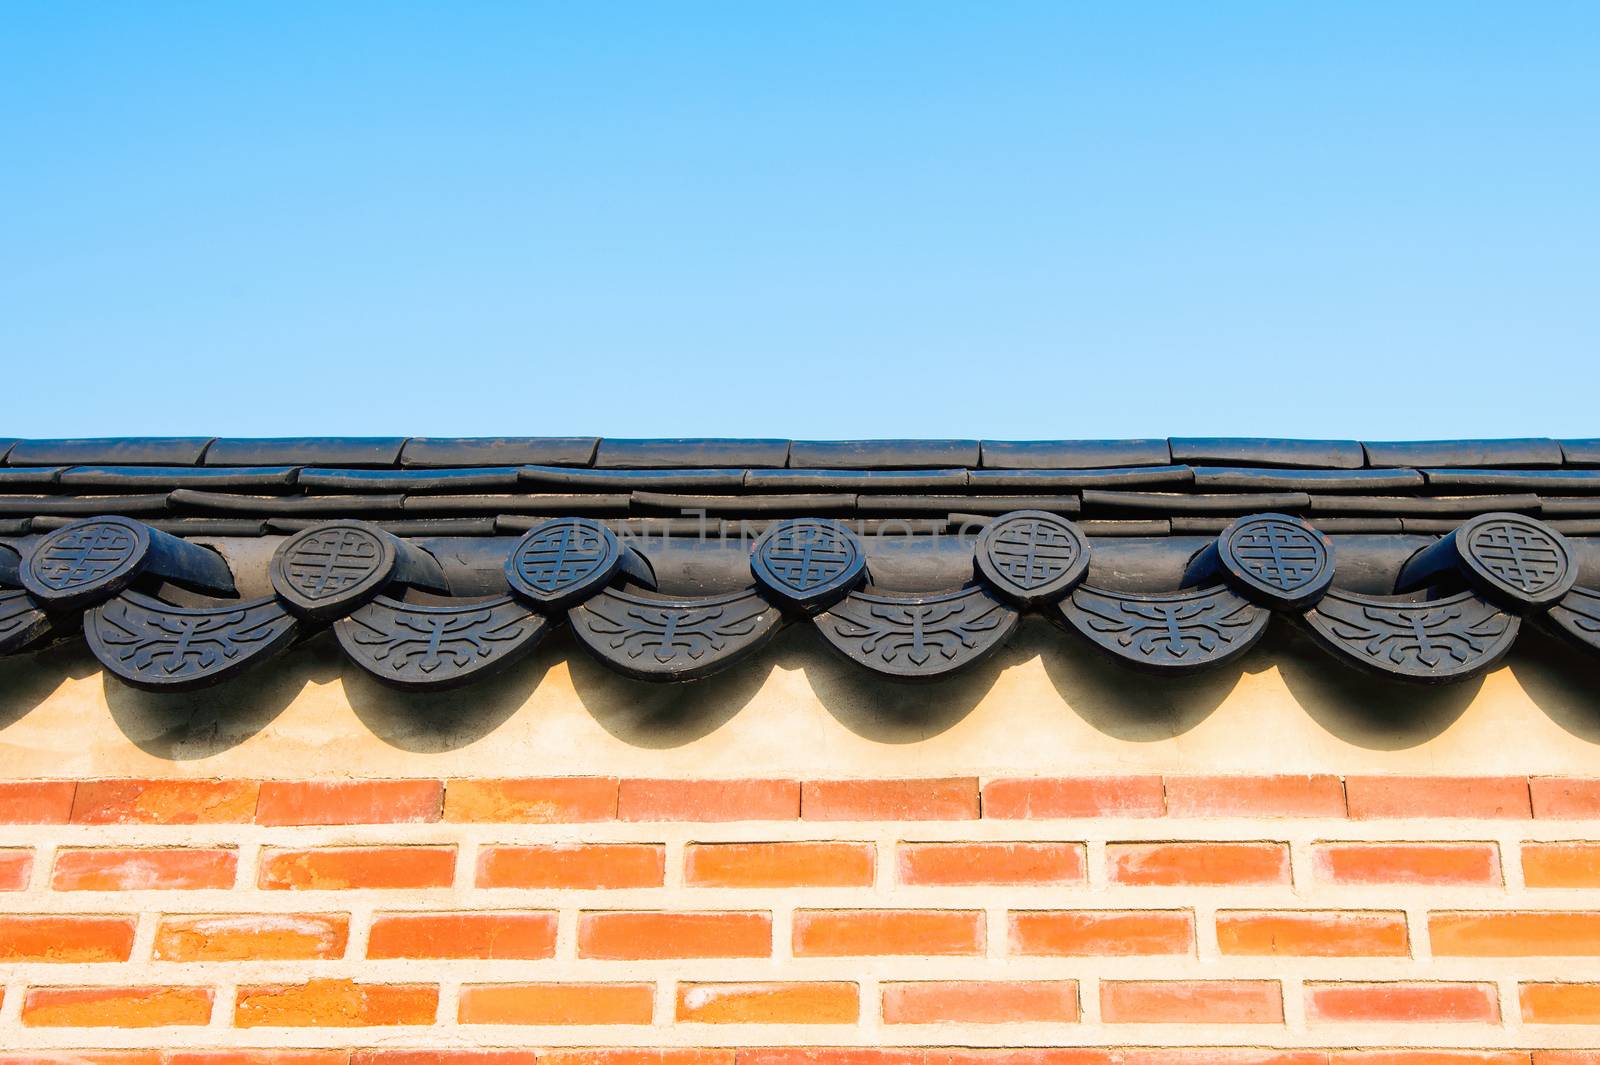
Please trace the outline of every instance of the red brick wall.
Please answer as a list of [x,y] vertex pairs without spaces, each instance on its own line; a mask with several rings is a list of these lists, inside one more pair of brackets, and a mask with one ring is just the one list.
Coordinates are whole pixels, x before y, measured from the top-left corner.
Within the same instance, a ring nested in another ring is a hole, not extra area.
[[1600,777],[1135,777],[1066,779],[790,780],[478,779],[333,782],[88,780],[0,783],[0,1064],[73,1061],[184,1065],[260,1062],[539,1062],[545,1065],[1206,1065],[1599,1064],[1600,976]]

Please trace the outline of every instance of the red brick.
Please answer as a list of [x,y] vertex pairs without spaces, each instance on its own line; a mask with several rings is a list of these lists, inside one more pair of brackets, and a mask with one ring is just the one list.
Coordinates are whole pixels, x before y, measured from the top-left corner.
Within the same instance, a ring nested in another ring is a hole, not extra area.
[[993,780],[983,787],[982,817],[998,819],[1047,819],[1113,817],[1159,817],[1165,812],[1162,778],[1156,776],[1119,776],[1071,778],[1016,778]]
[[76,916],[0,914],[0,962],[116,962],[130,959],[136,921],[130,916]]
[[798,842],[689,844],[686,849],[685,880],[691,886],[774,888],[778,887],[813,887],[872,886],[875,874],[875,847],[867,842]]
[[453,883],[456,858],[454,846],[373,847],[334,847],[306,850],[266,850],[262,855],[258,886],[265,889],[330,890],[360,888],[381,888],[385,889],[447,887]]
[[1309,1020],[1324,1022],[1454,1022],[1499,1024],[1498,993],[1494,985],[1483,983],[1341,983],[1307,983],[1306,988],[1306,1009]]
[[974,910],[902,910],[866,909],[862,910],[797,910],[794,915],[792,949],[795,957],[898,955],[981,955],[985,947],[984,913]]
[[1165,779],[1166,806],[1168,815],[1174,817],[1314,817],[1343,818],[1346,812],[1344,786],[1339,777],[1331,775],[1273,775],[1269,776],[1213,776],[1169,777]]
[[213,995],[209,988],[197,987],[45,987],[27,989],[22,1010],[22,1023],[30,1027],[100,1027],[133,1028],[206,1025],[210,1019]]
[[437,1011],[438,989],[435,985],[407,984],[358,984],[348,980],[327,979],[298,984],[241,986],[238,990],[234,1024],[238,1027],[277,1026],[308,1027],[355,1027],[434,1024]]
[[658,844],[543,844],[528,846],[486,847],[479,854],[476,882],[478,887],[527,888],[613,889],[661,886],[664,882],[665,848]]
[[1600,842],[1583,841],[1579,842],[1525,843],[1522,847],[1522,860],[1525,885],[1535,888],[1587,888],[1600,887]]
[[678,1022],[732,1024],[855,1024],[860,1016],[858,985],[846,982],[780,983],[686,983],[677,985],[676,1018]]
[[1105,956],[1164,955],[1192,954],[1195,949],[1194,919],[1191,911],[1117,911],[1072,910],[1068,911],[1013,911],[1009,918],[1010,953],[1029,955]]
[[1350,817],[1358,819],[1438,817],[1469,818],[1529,818],[1531,814],[1528,780],[1523,777],[1443,777],[1369,776],[1346,778],[1346,791]]
[[613,911],[581,913],[578,931],[578,954],[579,958],[634,959],[768,957],[772,951],[771,914],[763,912],[711,912],[685,913]]
[[349,916],[345,914],[288,914],[236,914],[163,917],[157,929],[154,947],[155,960],[177,962],[334,959],[343,957],[348,942]]
[[1111,1023],[1283,1023],[1282,987],[1274,980],[1206,981],[1200,980],[1137,981],[1109,980],[1100,983],[1101,1020]]
[[1536,818],[1551,819],[1600,819],[1600,777],[1587,778],[1567,777],[1534,777],[1529,780],[1533,813]]
[[618,782],[616,778],[573,777],[569,778],[528,778],[454,779],[447,782],[444,803],[444,820],[454,822],[525,823],[572,823],[609,821],[615,818],[618,807]]
[[1600,1024],[1600,983],[1523,983],[1519,989],[1521,1015],[1524,1022],[1542,1024]]
[[320,781],[265,781],[261,785],[255,821],[264,825],[330,825],[434,822],[440,819],[443,800],[443,784],[440,780]]
[[1399,884],[1501,886],[1502,878],[1497,845],[1493,843],[1377,843],[1337,842],[1315,844],[1313,850],[1313,863],[1319,878],[1340,884]]
[[1512,957],[1535,956],[1600,956],[1600,912],[1518,911],[1473,911],[1469,912],[1434,912],[1428,917],[1433,953],[1437,956]]
[[661,821],[721,822],[767,820],[794,820],[800,816],[801,789],[798,781],[785,779],[698,780],[625,779],[619,784],[617,817],[621,820],[634,822]]
[[1072,1023],[1079,1020],[1078,989],[1076,981],[998,981],[977,980],[889,983],[882,986],[883,1022],[893,1024],[965,1023],[978,1024],[1040,1022]]
[[1107,846],[1108,875],[1111,882],[1128,885],[1262,885],[1291,883],[1288,844],[1272,842],[1168,842],[1164,843],[1112,843]]
[[249,823],[254,817],[258,792],[258,782],[243,780],[172,780],[107,779],[84,781],[78,784],[70,820],[83,824],[174,824]]
[[368,957],[374,959],[410,958],[423,959],[469,958],[478,959],[541,959],[554,957],[557,931],[557,915],[552,912],[510,912],[480,911],[463,913],[376,914],[369,935]]
[[73,781],[16,781],[12,782],[0,782],[0,824],[66,824],[70,817],[77,784]]
[[651,1022],[653,1007],[653,986],[647,983],[519,983],[509,984],[468,985],[461,988],[457,1020],[463,1024],[584,1025],[646,1025]]
[[0,849],[0,891],[11,891],[24,890],[28,887],[31,877],[33,865],[33,851],[26,849]]
[[234,849],[166,848],[68,849],[57,852],[52,877],[52,889],[60,891],[88,890],[99,891],[162,889],[225,889],[234,887],[237,876],[237,853]]
[[975,777],[929,779],[809,781],[802,786],[802,818],[809,820],[970,820],[979,817],[978,783]]
[[1406,956],[1410,950],[1405,915],[1398,912],[1311,911],[1224,911],[1217,914],[1217,934],[1221,953],[1231,955],[1320,956]]
[[1040,884],[1082,883],[1085,877],[1085,849],[1082,843],[1050,842],[1000,842],[946,843],[902,843],[897,850],[900,883],[919,885]]

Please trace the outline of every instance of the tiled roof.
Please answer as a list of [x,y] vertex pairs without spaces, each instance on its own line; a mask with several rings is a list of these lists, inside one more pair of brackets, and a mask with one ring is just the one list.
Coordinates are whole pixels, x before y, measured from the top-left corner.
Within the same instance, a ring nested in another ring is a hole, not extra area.
[[[792,620],[813,624],[843,653],[884,674],[920,678],[968,665],[1002,643],[1022,612],[1042,611],[1108,653],[1142,667],[1175,673],[1227,661],[1252,647],[1273,612],[1291,616],[1337,655],[1382,674],[1432,681],[1481,673],[1507,650],[1525,618],[1584,643],[1599,642],[1600,573],[1600,439],[1379,442],[1212,438],[1087,441],[480,438],[181,439],[0,440],[0,590],[0,652],[18,652],[82,628],[109,670],[150,688],[210,683],[331,622],[350,656],[391,682],[427,687],[459,682],[507,660],[563,623],[605,662],[644,679],[684,679],[722,668]],[[420,626],[468,634],[460,648],[415,652],[396,635]],[[518,557],[577,577],[560,589],[515,576]],[[224,633],[227,651],[193,652],[200,631]],[[187,631],[179,660],[159,634]],[[779,554],[763,574],[761,550]],[[315,595],[294,585],[322,581]]]

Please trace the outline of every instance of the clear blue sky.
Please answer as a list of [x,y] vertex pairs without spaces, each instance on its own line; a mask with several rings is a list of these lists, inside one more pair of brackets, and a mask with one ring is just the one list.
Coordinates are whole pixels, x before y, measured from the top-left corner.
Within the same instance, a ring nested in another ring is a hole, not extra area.
[[1087,437],[1202,433],[1360,437],[1600,434],[1600,3],[1136,3],[14,3],[0,10],[0,436],[317,433]]

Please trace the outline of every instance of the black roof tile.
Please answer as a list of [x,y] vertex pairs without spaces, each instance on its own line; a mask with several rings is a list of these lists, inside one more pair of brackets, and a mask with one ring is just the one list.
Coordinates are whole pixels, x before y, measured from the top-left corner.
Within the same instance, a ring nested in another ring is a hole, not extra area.
[[605,439],[599,442],[594,465],[605,468],[643,468],[652,469],[701,466],[782,467],[787,464],[790,444],[788,440],[772,439],[677,438],[673,439]]
[[293,466],[208,468],[204,467],[98,466],[80,466],[67,469],[60,474],[59,483],[67,487],[130,488],[189,487],[238,488],[264,486],[292,486],[299,468]]
[[57,484],[64,467],[16,467],[0,468],[0,487],[10,488],[47,486]]
[[788,465],[792,468],[876,469],[909,469],[959,467],[976,467],[979,462],[979,443],[975,440],[848,440],[844,441],[793,441],[789,446]]
[[911,495],[889,496],[864,495],[858,498],[857,510],[864,514],[938,512],[984,515],[994,515],[1016,510],[1039,510],[1062,514],[1076,514],[1082,509],[1077,495],[1035,496],[998,495],[994,496],[972,495],[957,496],[937,495]]
[[1188,494],[1086,489],[1082,494],[1083,506],[1101,509],[1163,511],[1173,514],[1235,514],[1302,509],[1309,505],[1310,497],[1302,492]]
[[523,483],[541,486],[561,486],[576,490],[701,489],[737,489],[744,486],[747,471],[743,468],[639,469],[584,469],[538,466],[524,466],[519,471],[519,478]]
[[1426,469],[1422,471],[1431,487],[1456,489],[1484,487],[1491,488],[1519,488],[1538,491],[1600,491],[1600,469],[1559,469],[1503,470],[1451,468],[1447,469]]
[[984,490],[1007,489],[1062,489],[1111,486],[1179,486],[1193,483],[1193,471],[1189,466],[1170,466],[1090,469],[984,469],[969,471],[968,484],[974,489]]
[[1222,467],[1194,467],[1195,487],[1261,490],[1284,490],[1301,489],[1315,491],[1407,489],[1421,487],[1425,482],[1420,472],[1407,469],[1353,469],[1345,470]]
[[1510,466],[1536,467],[1559,466],[1562,462],[1562,448],[1554,440],[1545,438],[1524,439],[1369,442],[1364,443],[1369,466],[1454,467],[1477,467]]
[[539,513],[551,515],[626,512],[630,504],[629,494],[582,494],[519,493],[463,495],[449,494],[406,496],[403,506],[404,511],[420,513],[454,513],[469,512],[498,514],[525,513]]
[[1559,442],[1565,462],[1570,465],[1585,466],[1600,466],[1600,438],[1563,440]]
[[0,463],[4,463],[15,444],[19,442],[16,438],[0,438]]
[[1112,467],[1157,466],[1171,465],[1172,459],[1168,440],[1162,439],[1024,441],[981,441],[981,465],[988,468],[1011,469],[1086,469]]
[[637,491],[631,494],[632,503],[639,507],[658,510],[691,511],[704,511],[708,513],[742,513],[833,514],[855,510],[857,499],[856,495],[839,493],[734,496],[696,495]]
[[516,465],[582,467],[592,464],[599,441],[597,437],[499,437],[495,438],[412,438],[404,445],[399,462],[404,467],[494,466]]
[[410,470],[388,469],[341,469],[307,468],[300,472],[298,482],[302,487],[346,491],[394,491],[413,492],[515,487],[518,482],[518,469],[514,467],[493,468],[417,469]]
[[127,438],[60,439],[20,440],[12,447],[6,458],[8,465],[158,465],[198,465],[211,437],[131,437]]
[[403,437],[308,438],[216,439],[205,452],[205,464],[209,466],[243,465],[250,466],[297,465],[371,467],[394,466],[407,439]]
[[888,491],[912,489],[948,489],[965,487],[968,482],[968,470],[956,469],[900,470],[807,469],[751,470],[744,474],[743,487],[754,490],[792,490],[797,489],[863,491]]
[[265,515],[362,515],[401,511],[404,499],[403,495],[374,493],[301,496],[266,496],[228,493],[201,490],[177,489],[170,493],[169,498],[174,506],[189,509]]
[[165,494],[139,494],[141,495],[48,496],[0,495],[0,514],[15,515],[76,515],[82,517],[100,515],[142,515],[166,512],[169,497]]
[[1354,441],[1324,440],[1295,440],[1262,438],[1194,437],[1176,437],[1169,440],[1172,462],[1214,466],[1322,467],[1353,470],[1366,464],[1361,444]]
[[1438,497],[1390,497],[1341,495],[1325,496],[1312,494],[1309,510],[1314,514],[1469,515],[1498,511],[1536,512],[1540,506],[1540,497],[1532,494]]

